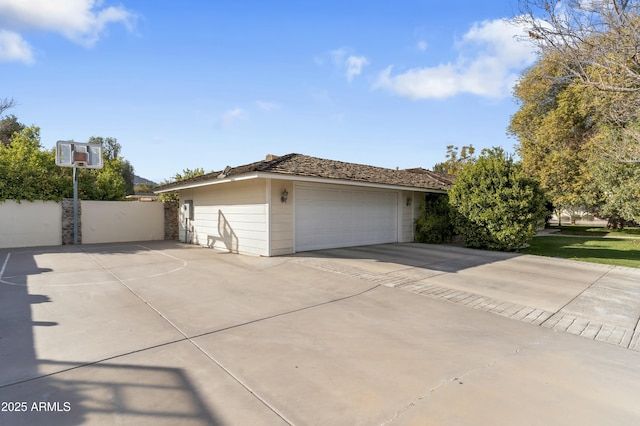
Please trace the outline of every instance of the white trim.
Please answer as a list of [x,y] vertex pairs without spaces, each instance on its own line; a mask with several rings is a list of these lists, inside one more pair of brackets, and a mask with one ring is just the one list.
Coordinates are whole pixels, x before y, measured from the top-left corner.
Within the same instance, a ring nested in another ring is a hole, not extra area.
[[271,232],[271,225],[272,209],[271,211],[272,201],[271,197],[272,193],[272,182],[270,178],[265,179],[266,183],[266,216],[265,220],[266,230],[266,252],[268,257],[272,257],[271,248],[272,237]]
[[294,181],[295,182],[303,182],[354,186],[374,188],[397,190],[412,191],[430,193],[446,193],[446,190],[420,188],[418,187],[387,184],[328,178],[301,176],[281,173],[265,172],[253,172],[249,174],[245,174],[234,177],[219,179],[214,178],[209,180],[196,182],[191,184],[186,184],[164,190],[154,191],[156,193],[170,192],[192,188],[220,184],[237,181],[260,178],[269,178]]
[[292,230],[292,239],[293,237],[292,245],[292,250],[294,255],[296,252],[296,195],[297,197],[296,191],[297,183],[293,182],[292,185],[292,198],[293,196],[292,205],[292,224],[291,222]]
[[396,205],[396,232],[395,243],[401,242],[402,233],[403,211],[403,191],[395,191]]
[[[415,215],[416,205],[412,204],[411,209],[411,232],[410,236],[411,238],[411,242],[415,242]],[[412,199],[412,203],[415,203],[417,202],[415,195],[415,193],[411,193]]]
[[317,177],[312,177],[264,172],[257,172],[256,174],[258,178],[272,178],[290,180],[296,182],[303,182],[327,184],[345,185],[383,189],[398,190],[425,192],[447,193],[447,190],[430,189],[408,186],[375,183],[340,179],[336,179]]
[[170,189],[157,190],[153,193],[160,193],[171,192],[194,188],[205,186],[213,185],[232,182],[253,179],[260,177],[256,172],[252,174],[245,174],[235,177],[220,179],[214,178],[209,180],[201,181],[196,182],[191,184],[187,183],[187,184],[177,186]]

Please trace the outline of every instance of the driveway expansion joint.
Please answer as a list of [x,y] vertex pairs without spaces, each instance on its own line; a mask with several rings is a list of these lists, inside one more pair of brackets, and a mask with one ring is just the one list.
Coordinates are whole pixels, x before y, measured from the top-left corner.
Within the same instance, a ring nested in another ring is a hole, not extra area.
[[321,270],[340,274],[413,293],[435,299],[466,306],[470,308],[487,312],[523,322],[607,343],[640,352],[640,318],[634,329],[617,325],[601,323],[563,313],[563,310],[607,275],[613,269],[609,267],[586,288],[556,312],[548,311],[534,307],[509,302],[470,292],[445,287],[425,282],[430,278],[451,273],[447,272],[435,273],[428,269],[424,272],[413,267],[386,273],[378,273],[320,258],[299,257],[292,260],[293,262]]

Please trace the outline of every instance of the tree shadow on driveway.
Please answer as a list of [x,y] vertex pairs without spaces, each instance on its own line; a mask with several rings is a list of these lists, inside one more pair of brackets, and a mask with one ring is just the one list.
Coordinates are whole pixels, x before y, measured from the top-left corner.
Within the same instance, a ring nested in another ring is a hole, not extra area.
[[325,259],[346,260],[361,260],[384,264],[394,264],[414,268],[420,268],[443,272],[456,272],[487,264],[515,258],[523,256],[517,253],[510,253],[470,249],[449,245],[438,245],[414,243],[394,243],[323,250],[298,253],[296,257],[309,257]]

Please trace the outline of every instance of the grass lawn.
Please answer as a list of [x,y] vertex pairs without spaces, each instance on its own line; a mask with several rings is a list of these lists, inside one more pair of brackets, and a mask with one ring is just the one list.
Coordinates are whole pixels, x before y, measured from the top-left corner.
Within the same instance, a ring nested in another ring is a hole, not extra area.
[[549,229],[557,229],[560,231],[555,235],[570,235],[593,236],[603,236],[614,237],[619,236],[640,237],[640,227],[629,227],[622,230],[612,230],[604,227],[584,226],[578,226],[572,225],[570,226],[564,226],[560,228],[556,227],[552,227]]
[[[534,237],[528,248],[519,250],[521,253],[570,259],[589,262],[631,267],[640,268],[640,238],[633,239],[629,238],[602,238],[609,230],[602,228],[574,227],[578,228],[588,228],[587,231],[572,230],[573,235],[585,235],[576,232],[592,232],[585,234],[594,237],[566,236],[564,226],[562,233],[557,236],[542,236]],[[638,233],[630,234],[622,234],[612,233],[616,235],[640,236]],[[638,228],[632,228],[624,231],[634,231]],[[596,228],[602,231],[589,231]]]

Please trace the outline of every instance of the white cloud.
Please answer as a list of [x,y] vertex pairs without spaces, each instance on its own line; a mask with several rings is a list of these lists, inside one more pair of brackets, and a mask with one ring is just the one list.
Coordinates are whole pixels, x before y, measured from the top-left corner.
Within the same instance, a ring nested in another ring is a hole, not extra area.
[[258,108],[264,111],[270,112],[281,108],[281,105],[277,103],[259,100],[255,102],[255,103]]
[[354,76],[360,75],[364,66],[368,64],[367,58],[363,56],[355,56],[351,55],[346,59],[347,77],[348,81],[351,82]]
[[329,53],[333,61],[336,66],[341,67],[344,65],[344,59],[348,53],[348,49],[343,47],[343,48],[333,50]]
[[13,62],[15,61],[30,64],[34,62],[32,50],[30,45],[17,33],[5,30],[0,30],[0,62]]
[[220,123],[223,128],[227,128],[237,121],[245,119],[246,115],[245,111],[241,108],[234,108],[222,114],[220,118]]
[[423,40],[421,40],[417,42],[416,46],[418,50],[422,52],[426,51],[428,47],[428,43],[425,41]]
[[329,54],[335,66],[340,70],[345,72],[345,76],[350,83],[355,76],[361,75],[363,67],[369,64],[369,60],[363,56],[358,56],[351,54],[351,49],[344,47],[330,51]]
[[422,99],[433,98],[438,99],[450,97],[463,93],[467,93],[490,98],[501,98],[509,95],[520,71],[535,62],[536,56],[530,45],[517,41],[516,36],[524,34],[522,30],[503,20],[477,22],[455,46],[458,51],[458,56],[454,62],[445,63],[430,67],[415,68],[393,75],[393,66],[388,67],[379,74],[373,89],[384,88],[398,95],[414,99]]
[[110,24],[119,23],[125,26],[128,30],[132,30],[136,19],[136,15],[122,6],[114,6],[102,7],[103,0],[66,0],[62,1],[42,0],[0,0],[0,27],[18,34],[34,30],[57,33],[77,43],[87,47],[93,46],[100,38]]

